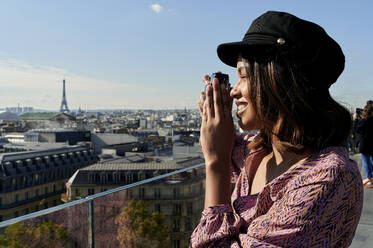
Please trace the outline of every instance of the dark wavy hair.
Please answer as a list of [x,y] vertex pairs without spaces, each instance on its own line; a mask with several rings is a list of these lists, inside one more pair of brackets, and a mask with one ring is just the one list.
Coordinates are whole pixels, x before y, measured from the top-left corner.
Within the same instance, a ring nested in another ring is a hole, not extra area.
[[240,56],[239,61],[243,61],[245,65],[249,84],[249,96],[257,115],[261,127],[259,135],[249,144],[249,148],[256,148],[262,146],[270,147],[272,143],[276,143],[280,150],[291,151],[297,153],[301,153],[307,151],[317,152],[329,146],[339,146],[344,145],[349,136],[352,124],[351,116],[348,110],[334,100],[331,96],[328,89],[317,89],[310,87],[320,82],[312,82],[307,78],[298,70],[296,65],[279,56],[263,61],[255,59],[247,59]]

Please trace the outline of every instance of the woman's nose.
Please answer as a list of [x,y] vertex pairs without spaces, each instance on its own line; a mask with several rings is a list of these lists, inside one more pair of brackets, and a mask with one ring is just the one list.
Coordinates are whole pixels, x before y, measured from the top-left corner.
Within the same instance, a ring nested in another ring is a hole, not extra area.
[[237,82],[233,87],[230,92],[230,96],[233,98],[237,98],[239,94],[239,86],[238,88],[239,83]]

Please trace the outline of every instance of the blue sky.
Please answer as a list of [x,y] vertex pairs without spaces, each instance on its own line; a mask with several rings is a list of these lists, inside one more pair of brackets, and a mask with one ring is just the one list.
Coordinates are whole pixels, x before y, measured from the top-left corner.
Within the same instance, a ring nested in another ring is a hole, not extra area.
[[373,99],[372,68],[373,47],[372,18],[373,5],[370,1],[293,1],[289,0],[275,1],[217,1],[180,1],[74,0],[22,0],[6,0],[0,2],[0,29],[2,33],[0,41],[0,108],[17,105],[54,110],[60,108],[62,80],[65,76],[67,83],[67,101],[71,109],[138,108],[197,108],[198,93],[203,89],[201,79],[202,75],[219,70],[229,73],[233,83],[237,78],[234,69],[226,66],[220,62],[216,54],[216,48],[219,43],[241,40],[253,19],[268,10],[286,11],[319,24],[340,44],[346,56],[346,69],[335,85],[331,89],[333,96],[350,108],[360,107],[369,99]]

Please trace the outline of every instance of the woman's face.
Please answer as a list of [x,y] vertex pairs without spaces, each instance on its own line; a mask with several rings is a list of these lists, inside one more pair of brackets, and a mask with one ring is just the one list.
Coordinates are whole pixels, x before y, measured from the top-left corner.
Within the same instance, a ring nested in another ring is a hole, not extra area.
[[249,97],[249,83],[245,66],[244,62],[240,61],[237,64],[238,81],[231,90],[230,95],[231,97],[236,99],[237,110],[237,114],[236,114],[239,119],[239,123],[240,127],[244,130],[252,130],[259,129],[258,125],[258,121],[256,116],[256,112]]

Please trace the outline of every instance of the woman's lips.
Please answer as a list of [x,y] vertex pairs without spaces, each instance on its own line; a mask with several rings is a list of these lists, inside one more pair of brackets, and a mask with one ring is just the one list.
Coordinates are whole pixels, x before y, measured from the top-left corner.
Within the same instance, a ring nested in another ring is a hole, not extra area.
[[236,103],[237,107],[237,117],[239,117],[239,119],[244,112],[245,112],[247,105],[247,103],[243,102],[238,102],[240,103]]

